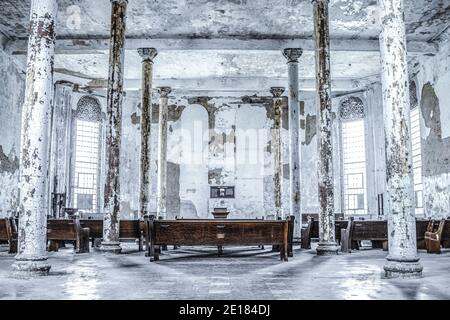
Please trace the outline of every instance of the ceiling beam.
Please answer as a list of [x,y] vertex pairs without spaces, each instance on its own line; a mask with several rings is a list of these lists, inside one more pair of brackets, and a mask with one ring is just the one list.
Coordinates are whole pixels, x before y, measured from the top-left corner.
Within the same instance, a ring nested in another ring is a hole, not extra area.
[[[246,77],[207,77],[209,78],[179,79],[153,79],[153,88],[157,87],[168,86],[177,91],[188,92],[202,92],[206,91],[213,92],[244,92],[249,93],[266,92],[269,94],[270,87],[277,86],[288,87],[288,78]],[[332,79],[332,92],[344,92],[361,89],[379,80],[377,76],[373,76],[362,79]],[[97,90],[107,90],[107,80],[103,80],[99,79],[88,81],[85,78],[80,85],[86,89]],[[300,92],[315,91],[316,80],[309,78],[300,78],[299,83]],[[124,89],[127,91],[133,91],[140,90],[142,85],[141,79],[124,79]],[[64,79],[74,81],[74,78],[69,75],[58,74],[57,79],[62,80]]]
[[[154,47],[161,51],[166,50],[279,50],[291,47],[297,47],[301,48],[305,51],[314,51],[314,43],[312,38],[306,39],[232,39],[228,38],[220,39],[204,39],[200,38],[190,39],[185,38],[181,39],[174,38],[162,39],[145,39],[127,38],[125,45],[125,49],[130,50],[134,50],[145,47]],[[56,44],[56,53],[63,54],[86,54],[93,53],[99,50],[109,50],[109,38],[99,38],[97,39],[57,39]],[[341,51],[350,52],[354,51],[367,52],[379,52],[379,40],[363,40],[331,39],[331,51]],[[438,48],[436,44],[427,42],[417,41],[409,41],[407,45],[409,54],[436,54]],[[24,39],[20,40],[9,40],[5,45],[5,50],[11,54],[18,55],[22,55],[26,54],[27,48],[27,40]]]

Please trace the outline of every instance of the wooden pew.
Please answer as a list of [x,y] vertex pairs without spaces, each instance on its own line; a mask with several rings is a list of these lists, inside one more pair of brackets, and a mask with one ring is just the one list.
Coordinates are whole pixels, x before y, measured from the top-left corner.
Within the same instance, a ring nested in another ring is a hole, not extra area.
[[82,228],[78,219],[49,219],[47,222],[47,239],[49,242],[48,251],[58,251],[62,241],[70,241],[74,242],[74,248],[76,253],[85,253],[89,252],[89,228]]
[[[142,220],[119,220],[119,238],[123,240],[138,239],[139,241],[138,247],[139,251],[143,251],[144,236],[145,230],[145,222]],[[103,220],[80,220],[81,227],[88,227],[90,230],[90,236],[92,243],[93,248],[94,246],[95,239],[103,239]]]
[[[311,238],[319,238],[319,222],[310,216],[307,224],[306,228],[302,228],[301,233],[301,249],[311,249]],[[339,245],[341,242],[341,230],[347,228],[348,221],[344,220],[335,220],[335,235],[336,241]]]
[[[363,240],[372,240],[372,248],[382,248],[387,251],[387,243],[388,239],[387,232],[387,220],[354,220],[348,227],[348,221],[336,220],[335,223],[336,241],[341,244],[341,251],[348,252],[354,249],[359,249],[359,243]],[[311,249],[311,239],[319,237],[319,231],[318,222],[310,217],[306,227],[302,229],[301,240],[301,249]],[[420,219],[416,219],[417,249],[427,249],[425,243],[425,234],[430,220]],[[445,248],[450,248],[450,220],[446,220],[441,233],[441,246]],[[435,221],[435,229],[438,229],[439,221]],[[344,239],[340,238],[347,237]]]
[[388,241],[387,222],[382,220],[366,220],[360,221],[355,219],[351,225],[351,231],[349,232],[350,238],[347,240],[351,247],[351,249],[355,249],[359,250],[360,245],[360,241],[365,240],[371,240],[373,248],[383,248],[384,250],[388,250],[387,241]]
[[16,222],[14,218],[3,218],[1,219],[0,220],[0,240],[1,242],[5,242],[7,243],[9,247],[8,252],[10,254],[17,253],[17,238],[18,240],[17,226]]
[[206,219],[190,220],[156,220],[153,215],[145,219],[149,227],[146,236],[146,247],[151,261],[158,261],[162,245],[183,245],[187,246],[202,245],[214,246],[251,245],[281,245],[280,256],[281,260],[288,261],[289,218],[286,220],[219,220]]
[[143,251],[143,247],[145,230],[145,222],[142,220],[120,220],[119,223],[119,237],[121,240],[124,239],[138,239],[138,249],[139,251]]

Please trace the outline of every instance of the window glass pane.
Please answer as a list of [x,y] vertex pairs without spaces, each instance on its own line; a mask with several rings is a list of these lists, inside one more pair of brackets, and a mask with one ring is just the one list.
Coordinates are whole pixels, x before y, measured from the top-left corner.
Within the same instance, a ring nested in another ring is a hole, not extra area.
[[73,170],[72,192],[73,200],[73,206],[78,209],[88,212],[95,212],[97,208],[97,200],[98,196],[97,192],[98,180],[99,158],[99,145],[100,123],[91,121],[75,119],[75,164]]
[[367,214],[366,179],[366,165],[364,121],[364,119],[357,119],[359,120],[347,121],[342,122],[343,163],[344,177],[344,209],[346,214]]
[[413,164],[413,177],[414,181],[415,201],[415,210],[416,214],[423,214],[423,198],[422,171],[421,145],[420,126],[420,107],[416,107],[412,109],[410,114],[411,120],[412,160]]

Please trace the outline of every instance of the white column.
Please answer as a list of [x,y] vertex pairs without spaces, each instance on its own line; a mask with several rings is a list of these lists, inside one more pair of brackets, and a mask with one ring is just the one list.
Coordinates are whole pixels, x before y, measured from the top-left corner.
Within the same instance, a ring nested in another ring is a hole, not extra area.
[[141,144],[140,167],[140,216],[143,217],[149,214],[150,184],[150,155],[152,111],[152,87],[153,65],[153,60],[157,55],[157,50],[153,48],[143,48],[138,50],[138,52],[142,58],[142,86],[141,109]]
[[317,249],[317,255],[328,255],[337,254],[338,248],[335,239],[334,206],[333,169],[332,112],[331,89],[330,62],[329,16],[328,11],[328,0],[313,0],[314,14],[314,28],[315,50],[316,72],[316,89],[317,93],[316,98],[316,102],[318,106],[318,140],[319,160],[318,169],[319,187],[318,185],[320,211],[319,212],[319,243]]
[[283,169],[282,138],[281,134],[282,126],[282,99],[281,97],[285,90],[285,87],[272,87],[270,90],[273,96],[274,122],[272,133],[272,152],[274,163],[273,165],[274,169],[274,184],[275,212],[277,219],[284,218],[282,203],[283,177]]
[[50,266],[47,262],[46,243],[48,202],[46,196],[48,192],[47,183],[49,165],[48,161],[49,149],[49,118],[53,96],[53,69],[55,38],[55,22],[57,11],[57,5],[56,0],[32,0],[30,14],[30,33],[28,45],[25,98],[22,114],[22,126],[20,164],[20,201],[18,254],[13,267],[13,271],[24,271],[45,274],[49,272]]
[[416,228],[414,205],[410,129],[410,115],[409,82],[407,66],[406,40],[404,18],[404,9],[403,0],[379,0],[379,5],[381,24],[380,44],[381,58],[381,71],[385,133],[387,193],[388,207],[388,233],[389,253],[384,269],[387,277],[410,277],[421,276],[423,268],[417,255]]
[[103,239],[100,250],[113,253],[120,253],[121,249],[119,239],[119,226],[118,219],[120,208],[120,159],[121,137],[121,124],[123,92],[123,77],[125,49],[124,51],[125,37],[127,0],[111,0],[112,4],[109,70],[107,100],[107,118],[105,163],[106,169],[106,181],[104,191],[104,208]]
[[158,166],[157,193],[157,216],[163,218],[161,219],[166,219],[167,215],[167,201],[166,197],[167,193],[167,132],[168,110],[168,96],[171,91],[171,87],[159,87],[158,91],[160,95],[159,112],[159,132],[158,155]]
[[[300,140],[300,110],[298,92],[299,94],[298,65],[298,60],[301,56],[303,51],[299,48],[288,48],[283,51],[283,54],[287,60],[288,70],[288,77],[289,99],[288,103],[289,113],[289,141],[290,175],[290,215],[295,216],[295,225],[301,226],[301,216],[300,212],[301,208],[300,203],[301,199],[300,194],[301,189],[300,182],[300,149],[301,145]],[[300,231],[298,227],[295,231],[296,234],[300,235]]]

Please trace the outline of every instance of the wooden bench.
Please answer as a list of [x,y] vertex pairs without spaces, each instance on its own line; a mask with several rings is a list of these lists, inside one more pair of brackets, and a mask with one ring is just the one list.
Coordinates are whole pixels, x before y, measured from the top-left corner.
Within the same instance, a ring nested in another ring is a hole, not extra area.
[[153,215],[146,219],[148,230],[146,237],[146,247],[151,261],[158,261],[161,250],[161,246],[166,245],[188,246],[201,245],[219,246],[250,245],[281,245],[280,259],[284,261],[288,261],[289,237],[289,223],[290,217],[286,220],[240,220],[236,219],[230,220],[214,220],[210,219],[186,220],[156,220]]
[[60,247],[64,241],[69,241],[74,242],[74,248],[76,253],[85,253],[89,252],[89,235],[90,231],[89,228],[82,228],[79,219],[49,219],[47,222],[47,239],[49,242],[48,251],[58,251]]
[[17,238],[18,240],[17,226],[16,222],[14,218],[3,218],[1,219],[0,220],[0,242],[4,242],[8,244],[8,253],[10,254],[17,253]]
[[[144,237],[145,231],[145,222],[142,220],[119,220],[119,238],[123,240],[138,239],[139,241],[138,248],[139,252],[143,250]],[[80,220],[81,227],[86,227],[90,229],[90,236],[92,243],[93,248],[96,239],[103,239],[103,220]]]

